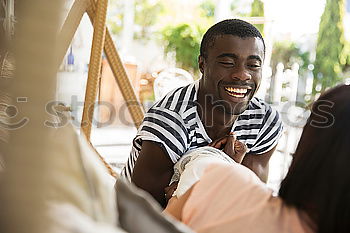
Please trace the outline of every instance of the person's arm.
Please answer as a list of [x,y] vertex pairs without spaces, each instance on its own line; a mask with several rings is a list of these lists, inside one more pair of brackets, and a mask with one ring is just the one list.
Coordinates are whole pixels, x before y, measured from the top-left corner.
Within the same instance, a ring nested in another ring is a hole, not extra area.
[[[278,112],[269,105],[265,105],[266,109],[265,110],[265,114],[262,127],[260,130],[257,140],[257,143],[250,148],[251,154],[246,154],[245,158],[243,159],[242,164],[251,169],[262,181],[266,183],[268,178],[269,166],[269,161],[271,157],[277,146],[278,141],[282,134],[283,130],[283,123]],[[263,153],[254,153],[255,151],[259,151],[263,148],[269,147],[272,145],[276,145],[271,149]],[[269,135],[269,137],[266,136]]]
[[164,207],[166,203],[165,198],[164,188],[168,186],[173,172],[173,163],[165,151],[161,147],[160,145],[154,142],[148,141],[143,141],[140,153],[134,167],[133,172],[131,179],[134,184],[140,188],[148,192]]
[[276,148],[276,146],[269,151],[265,153],[261,154],[246,154],[242,162],[242,164],[252,170],[262,181],[266,183],[268,178],[269,166],[269,161],[272,155]]
[[176,196],[171,198],[167,206],[164,211],[164,213],[166,213],[172,216],[178,220],[181,221],[182,219],[182,212],[183,208],[192,192],[193,188],[196,185],[194,184],[191,188],[186,191],[183,195],[178,198]]

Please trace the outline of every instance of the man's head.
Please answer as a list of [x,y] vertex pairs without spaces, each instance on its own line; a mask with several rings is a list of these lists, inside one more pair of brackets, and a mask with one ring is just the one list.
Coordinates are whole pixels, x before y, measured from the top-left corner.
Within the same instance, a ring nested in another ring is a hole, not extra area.
[[237,115],[243,112],[247,107],[251,99],[260,85],[262,73],[262,65],[265,53],[265,45],[262,37],[259,31],[252,25],[244,21],[236,19],[222,21],[212,26],[205,34],[201,44],[199,60],[199,66],[200,70],[203,75],[200,88],[202,92],[213,97],[214,104],[219,104],[224,106],[225,113]]
[[227,35],[231,35],[243,38],[253,37],[260,38],[264,46],[264,55],[265,53],[265,43],[263,38],[261,34],[258,29],[251,24],[242,20],[236,19],[228,19],[217,23],[208,29],[204,35],[201,42],[200,49],[200,56],[207,58],[207,51],[209,47],[213,46],[214,43],[217,36]]

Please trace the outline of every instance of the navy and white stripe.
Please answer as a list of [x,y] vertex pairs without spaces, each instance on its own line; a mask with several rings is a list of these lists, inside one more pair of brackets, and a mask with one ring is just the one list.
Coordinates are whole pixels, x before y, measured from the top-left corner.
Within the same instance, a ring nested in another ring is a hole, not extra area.
[[[142,141],[146,140],[159,143],[165,150],[173,163],[177,162],[184,153],[190,150],[207,145],[212,141],[207,134],[197,112],[196,104],[199,81],[194,83],[174,90],[168,94],[161,100],[153,105],[147,113],[133,141],[132,149],[127,163],[122,172],[122,175],[130,180],[131,174],[141,148]],[[245,143],[248,148],[248,154],[261,154],[267,152],[275,146],[280,138],[283,126],[278,112],[263,101],[254,97],[250,102],[248,107],[238,118],[232,127],[232,131],[236,133],[237,139]]]

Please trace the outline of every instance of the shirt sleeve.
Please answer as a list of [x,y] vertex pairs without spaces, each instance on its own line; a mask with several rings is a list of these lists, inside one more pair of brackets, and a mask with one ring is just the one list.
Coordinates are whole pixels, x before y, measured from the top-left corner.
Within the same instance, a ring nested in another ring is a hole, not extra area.
[[269,105],[266,105],[266,109],[265,116],[263,122],[262,127],[259,132],[257,140],[251,149],[249,153],[250,154],[262,154],[267,152],[277,145],[279,140],[282,135],[283,129],[283,124],[279,113]]
[[185,126],[183,120],[179,114],[175,112],[168,109],[154,107],[149,110],[146,114],[143,122],[136,136],[135,140],[141,143],[146,140],[155,142],[160,144],[161,146],[169,156],[173,163],[177,162],[179,158],[183,155],[186,150],[188,143],[188,134]]

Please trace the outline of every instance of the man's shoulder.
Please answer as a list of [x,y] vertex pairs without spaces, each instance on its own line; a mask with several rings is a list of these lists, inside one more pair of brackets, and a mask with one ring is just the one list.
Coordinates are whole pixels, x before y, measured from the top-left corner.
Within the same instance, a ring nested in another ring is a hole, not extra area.
[[187,110],[195,106],[196,99],[196,92],[195,83],[191,83],[191,84],[181,87],[175,89],[171,91],[167,94],[160,100],[155,103],[150,109],[149,111],[155,111],[155,110],[168,112],[172,112],[180,115]]
[[[245,120],[258,120],[262,121],[258,124],[263,124],[266,120],[272,117],[274,119],[278,121],[280,117],[278,111],[269,104],[263,100],[256,97],[253,97],[250,102],[247,109],[239,116],[238,120],[242,123],[241,120],[243,120],[244,124],[249,123]],[[253,123],[257,125],[257,122]]]
[[[268,103],[261,99],[254,97],[251,102],[249,108],[254,111],[251,112],[255,113],[252,115],[260,115],[258,114],[259,112],[262,120],[263,120],[262,123],[264,124],[271,125],[269,124],[283,125],[281,117],[279,113],[276,108],[272,106]],[[281,130],[283,128],[282,126]]]
[[256,97],[253,97],[250,102],[248,109],[251,110],[265,110],[269,108],[271,108],[271,107],[268,103],[261,99]]
[[254,112],[260,112],[266,114],[272,114],[270,113],[277,114],[279,117],[279,114],[276,108],[270,104],[263,100],[256,97],[255,97],[250,101],[248,109]]

